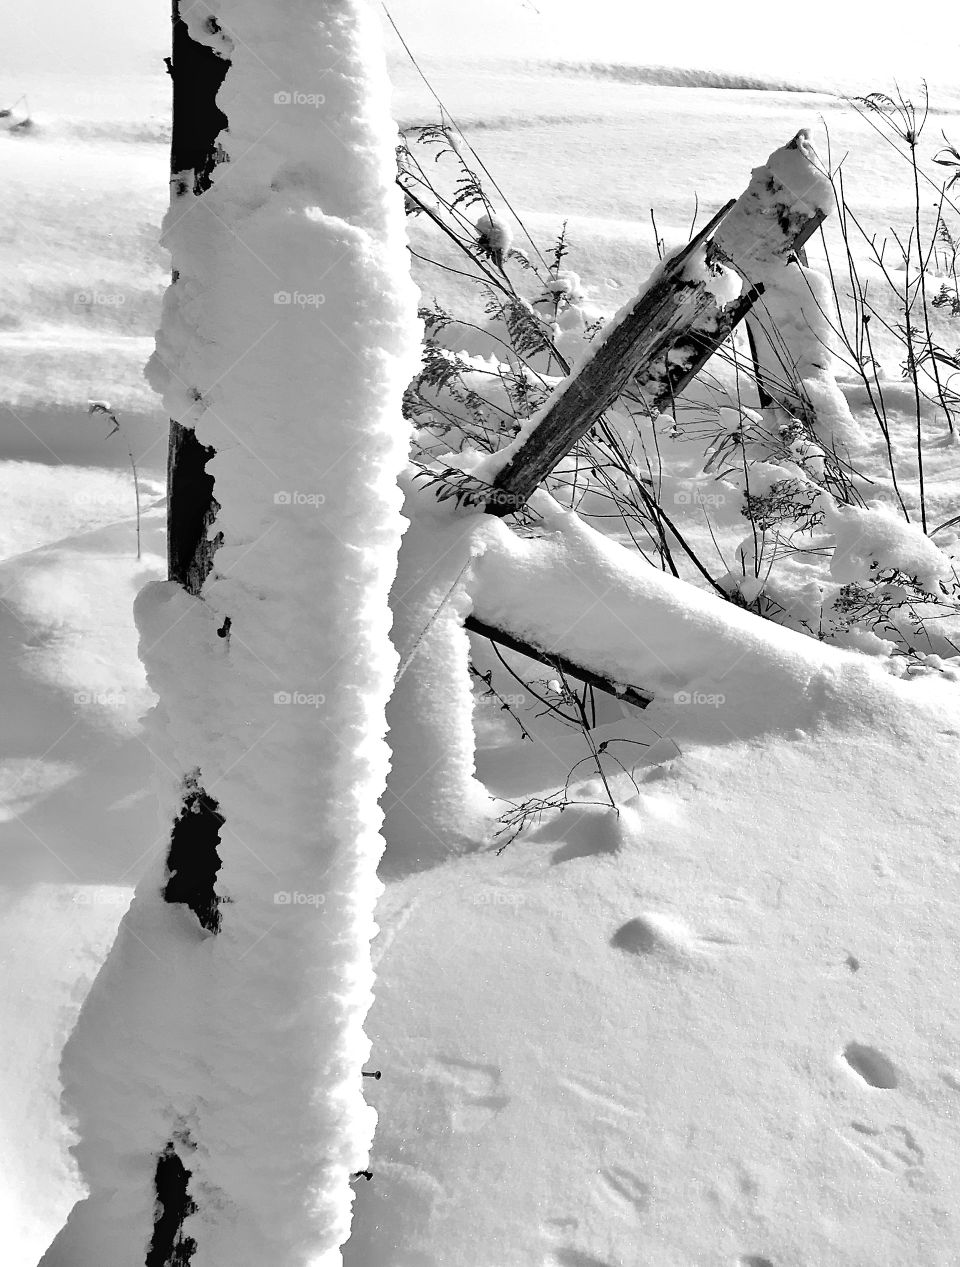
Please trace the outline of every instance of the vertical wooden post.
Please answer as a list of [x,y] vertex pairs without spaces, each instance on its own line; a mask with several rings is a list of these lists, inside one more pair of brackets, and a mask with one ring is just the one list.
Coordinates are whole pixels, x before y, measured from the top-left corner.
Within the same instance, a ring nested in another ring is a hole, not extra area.
[[[778,403],[769,391],[765,380],[762,359],[760,351],[761,340],[767,344],[768,338],[761,323],[753,313],[748,313],[744,322],[754,370],[759,406],[762,410],[773,407]],[[808,259],[804,244],[824,220],[823,213],[818,213],[803,229],[794,242],[794,253],[803,267],[808,267]],[[758,288],[762,291],[763,287],[762,282]]]

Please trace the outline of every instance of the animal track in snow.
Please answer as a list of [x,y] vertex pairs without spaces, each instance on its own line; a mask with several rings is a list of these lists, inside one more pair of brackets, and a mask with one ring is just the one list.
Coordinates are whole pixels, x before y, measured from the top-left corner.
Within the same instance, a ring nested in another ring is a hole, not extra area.
[[427,1076],[450,1086],[449,1103],[452,1130],[458,1133],[470,1133],[483,1129],[509,1102],[510,1097],[498,1091],[503,1073],[496,1065],[481,1064],[450,1057],[441,1057],[427,1062],[424,1072]]
[[649,1208],[652,1190],[651,1185],[631,1170],[621,1167],[602,1168],[599,1173],[603,1189],[621,1208],[625,1202],[635,1214],[644,1214]]
[[380,931],[372,944],[371,953],[372,964],[375,969],[379,966],[380,961],[389,950],[395,938],[409,920],[415,909],[420,903],[421,898],[415,897],[410,899],[397,909],[390,912],[389,915],[381,914],[381,927]]
[[604,1110],[620,1115],[630,1112],[629,1107],[607,1093],[599,1086],[592,1086],[578,1079],[559,1076],[556,1080],[560,1086],[568,1090],[591,1106],[595,1110]]
[[908,1128],[895,1124],[877,1128],[854,1120],[850,1125],[851,1134],[840,1134],[845,1142],[868,1158],[873,1164],[886,1171],[904,1178],[913,1186],[918,1186],[923,1176],[924,1151]]
[[627,811],[615,812],[609,807],[600,804],[573,808],[562,814],[562,822],[555,821],[548,824],[532,835],[531,839],[561,838],[564,843],[551,855],[551,861],[554,865],[577,858],[615,854],[623,847],[626,825],[624,818]]
[[775,1267],[773,1261],[766,1257],[758,1255],[745,1255],[738,1258],[737,1263],[737,1267]]
[[852,1070],[870,1086],[880,1089],[896,1089],[899,1084],[899,1076],[895,1067],[888,1057],[873,1047],[855,1042],[851,1042],[844,1048],[843,1057]]
[[574,1217],[569,1216],[547,1219],[541,1226],[541,1233],[548,1238],[553,1238],[572,1233],[576,1231],[580,1222]]

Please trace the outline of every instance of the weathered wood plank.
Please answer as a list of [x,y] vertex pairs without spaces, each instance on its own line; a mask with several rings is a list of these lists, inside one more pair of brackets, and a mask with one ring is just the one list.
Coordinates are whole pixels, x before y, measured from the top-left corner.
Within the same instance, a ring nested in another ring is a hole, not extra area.
[[[661,362],[653,364],[644,375],[635,378],[636,387],[657,412],[672,408],[676,400],[700,372],[706,363],[744,318],[757,374],[757,384],[761,408],[773,403],[764,383],[759,360],[755,352],[756,334],[751,311],[765,290],[762,282],[755,282],[733,303],[720,307],[715,302],[705,307],[688,334],[681,337]],[[805,267],[807,263],[804,245],[826,218],[821,210],[798,231],[791,248]]]
[[660,363],[650,368],[645,377],[635,376],[635,383],[642,395],[652,402],[655,411],[660,412],[673,407],[676,400],[701,371],[707,362],[751,310],[763,291],[762,284],[751,288],[727,306],[719,307],[714,301],[705,307],[689,332],[679,337]]

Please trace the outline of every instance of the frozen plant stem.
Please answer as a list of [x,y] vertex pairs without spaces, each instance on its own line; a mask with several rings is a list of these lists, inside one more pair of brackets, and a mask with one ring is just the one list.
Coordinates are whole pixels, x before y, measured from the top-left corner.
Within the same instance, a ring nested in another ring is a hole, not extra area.
[[113,423],[113,430],[107,433],[108,437],[119,433],[126,444],[134,482],[136,510],[137,554],[138,562],[141,558],[141,515],[138,473],[132,447],[115,414],[106,402],[92,401],[89,405],[88,412],[92,414],[103,414]]

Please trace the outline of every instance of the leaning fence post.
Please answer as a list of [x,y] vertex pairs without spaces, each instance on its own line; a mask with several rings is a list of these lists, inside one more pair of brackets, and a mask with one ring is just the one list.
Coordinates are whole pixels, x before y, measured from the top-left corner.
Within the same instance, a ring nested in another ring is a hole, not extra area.
[[[761,408],[775,407],[803,416],[806,410],[797,384],[816,363],[789,332],[800,314],[812,333],[821,325],[815,300],[799,270],[807,264],[804,245],[824,221],[833,191],[807,129],[801,129],[790,141],[753,172],[751,182],[716,235],[715,244],[719,257],[739,275],[745,287],[758,287],[764,298],[745,318]],[[812,335],[819,359],[830,354],[823,345],[827,331]],[[782,309],[787,320],[776,320]]]
[[[520,509],[538,486],[632,381],[655,410],[662,410],[689,381],[763,295],[768,283],[778,287],[784,281],[784,270],[822,220],[832,190],[805,129],[753,171],[750,184],[738,200],[728,202],[688,245],[664,262],[643,291],[599,335],[581,365],[562,382],[522,436],[508,448],[483,505],[485,512],[500,518]],[[687,270],[694,259],[701,265],[728,263],[743,281],[744,292],[733,302],[721,306],[709,285]],[[762,366],[768,389],[776,377],[765,359]]]
[[597,343],[580,367],[559,385],[527,435],[515,443],[493,482],[493,490],[483,509],[499,518],[521,508],[535,489],[613,403],[636,375],[663,355],[691,328],[699,314],[712,302],[712,295],[701,283],[685,276],[685,266],[735,204],[731,199],[683,249],[668,259],[632,304],[597,337]]

